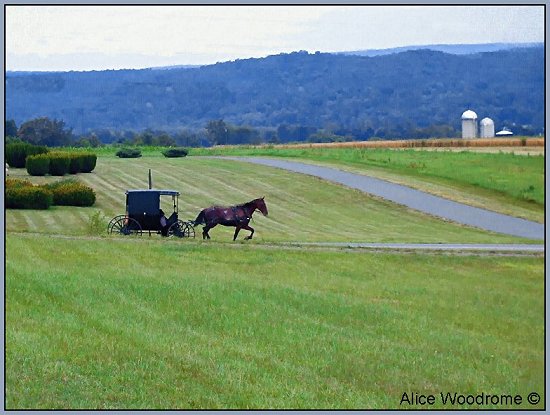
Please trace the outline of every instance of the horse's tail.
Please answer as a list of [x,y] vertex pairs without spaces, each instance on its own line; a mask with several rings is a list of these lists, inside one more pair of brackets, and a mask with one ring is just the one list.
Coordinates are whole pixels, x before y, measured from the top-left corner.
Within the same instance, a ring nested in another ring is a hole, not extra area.
[[193,222],[193,226],[196,226],[200,224],[206,224],[205,215],[205,210],[202,210],[197,217]]

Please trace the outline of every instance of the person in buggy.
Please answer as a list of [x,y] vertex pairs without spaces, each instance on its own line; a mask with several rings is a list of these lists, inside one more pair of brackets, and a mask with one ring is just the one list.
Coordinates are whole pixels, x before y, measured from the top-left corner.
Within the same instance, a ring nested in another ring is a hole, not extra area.
[[168,231],[169,225],[168,220],[165,215],[164,211],[161,208],[159,212],[160,216],[161,234],[163,236],[168,236]]

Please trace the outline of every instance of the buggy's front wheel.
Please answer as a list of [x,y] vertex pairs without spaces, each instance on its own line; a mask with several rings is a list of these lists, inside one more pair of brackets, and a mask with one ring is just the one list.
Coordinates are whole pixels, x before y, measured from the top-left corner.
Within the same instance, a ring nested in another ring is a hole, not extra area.
[[115,233],[123,235],[142,235],[142,229],[139,223],[134,219],[123,216],[123,217],[116,219],[111,225],[109,229],[109,233]]
[[180,238],[184,238],[185,237],[190,238],[190,237],[194,238],[195,234],[193,226],[187,222],[183,222],[182,220],[178,220],[178,221],[172,224],[168,230],[168,236],[176,236]]

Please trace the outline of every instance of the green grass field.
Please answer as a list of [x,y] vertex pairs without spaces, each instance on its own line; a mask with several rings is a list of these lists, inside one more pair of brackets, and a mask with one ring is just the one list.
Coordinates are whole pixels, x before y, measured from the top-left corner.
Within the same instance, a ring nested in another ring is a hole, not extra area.
[[217,147],[209,149],[192,149],[190,154],[205,155],[252,155],[289,158],[326,165],[333,166],[354,172],[366,174],[416,188],[457,201],[506,214],[544,223],[544,157],[518,155],[507,153],[480,153],[468,150],[459,152],[445,151],[436,152],[430,151],[382,149],[324,148],[294,149],[282,149],[275,147],[253,148],[255,147]]
[[516,393],[524,397],[530,392],[544,392],[544,285],[543,258],[393,254],[335,251],[279,250],[268,247],[220,244],[189,244],[155,239],[121,240],[52,238],[46,235],[8,234],[6,248],[6,408],[83,408],[398,408],[402,392]]
[[[532,242],[445,222],[321,180],[245,163],[203,158],[166,159],[151,148],[139,160],[119,159],[104,151],[94,172],[77,178],[97,190],[97,204],[89,208],[55,207],[45,211],[6,210],[6,351],[6,409],[285,409],[423,409],[419,406],[398,406],[403,392],[521,394],[523,399],[522,409],[544,408],[544,257],[418,253],[386,253],[316,247],[292,247],[287,242],[436,242],[481,243]],[[124,212],[124,190],[147,187],[148,168],[152,168],[155,187],[180,190],[180,218],[193,219],[201,208],[214,204],[240,203],[265,195],[270,216],[254,215],[256,232],[253,241],[231,243],[233,228],[216,228],[211,231],[212,241],[164,239],[157,235],[132,238],[87,232],[91,216],[98,211],[104,218],[103,230],[109,218]],[[533,407],[525,401],[531,391],[542,395],[541,403]],[[23,169],[10,169],[10,177],[28,177]],[[54,181],[60,178],[31,178],[36,183]],[[434,408],[457,409],[440,403]]]
[[[247,163],[199,158],[168,159],[153,156],[137,159],[120,159],[113,157],[100,157],[94,173],[79,175],[79,179],[96,190],[97,200],[93,208],[54,207],[46,211],[10,210],[6,216],[7,231],[70,234],[85,234],[91,215],[98,210],[105,216],[105,228],[109,219],[125,212],[125,189],[146,188],[148,168],[152,169],[155,188],[175,189],[181,192],[179,207],[181,219],[194,219],[202,208],[217,204],[228,205],[246,202],[265,195],[270,214],[266,218],[257,212],[251,225],[257,230],[255,237],[260,242],[361,242],[492,243],[525,241],[522,239],[488,232],[440,220],[368,195],[314,178]],[[211,231],[211,236],[217,240],[231,241],[234,229],[218,227]],[[24,169],[11,169],[10,177],[30,178]],[[40,178],[32,178],[33,182],[42,183],[60,179],[48,176]],[[163,207],[163,211],[170,212],[172,208],[167,198]]]

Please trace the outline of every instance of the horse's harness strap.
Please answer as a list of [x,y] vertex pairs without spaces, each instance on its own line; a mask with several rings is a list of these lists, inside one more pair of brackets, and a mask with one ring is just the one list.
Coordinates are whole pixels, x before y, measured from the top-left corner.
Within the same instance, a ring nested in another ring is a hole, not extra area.
[[240,218],[237,212],[239,208],[240,207],[234,206],[232,207],[231,207],[233,214],[234,217],[237,222],[242,222],[252,219],[246,215],[243,217],[242,215]]

